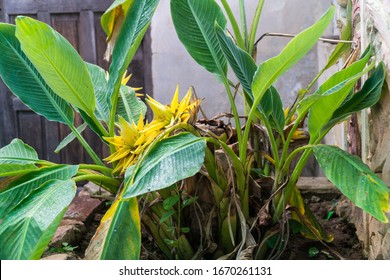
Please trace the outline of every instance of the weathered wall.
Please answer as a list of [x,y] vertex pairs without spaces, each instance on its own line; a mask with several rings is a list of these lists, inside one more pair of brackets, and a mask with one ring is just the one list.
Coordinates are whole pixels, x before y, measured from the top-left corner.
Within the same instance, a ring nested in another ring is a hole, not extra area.
[[[390,82],[390,0],[353,0],[353,14],[354,40],[361,42],[362,50],[369,44],[373,45],[376,62],[384,61],[387,68],[387,78],[380,101],[373,107],[359,115],[362,146],[362,160],[369,165],[371,169],[380,174],[386,183],[390,186],[390,92],[389,88]],[[359,238],[365,243],[368,259],[390,259],[390,226],[379,222],[370,216],[355,208],[351,210],[351,216],[356,225]],[[344,1],[338,0],[338,2],[346,2]]]
[[[161,102],[169,103],[175,88],[176,84],[180,84],[181,96],[185,94],[189,86],[194,85],[198,96],[205,99],[202,106],[210,118],[221,112],[229,112],[230,107],[223,86],[208,72],[194,62],[179,41],[176,34],[171,19],[169,1],[161,1],[152,22],[152,68],[154,97]],[[325,1],[274,0],[265,2],[258,35],[268,32],[298,33],[315,22],[326,10],[332,1]],[[294,100],[296,93],[302,88],[308,85],[317,72],[318,51],[315,49],[296,66],[283,76],[276,86],[282,95],[285,102],[290,103]],[[285,38],[267,37],[258,44],[258,63],[277,54],[289,40]],[[256,8],[257,1],[246,1],[248,13],[248,22]],[[238,11],[238,0],[230,0],[233,10]],[[238,97],[237,102],[242,112],[242,100]],[[333,34],[331,30],[328,35]]]

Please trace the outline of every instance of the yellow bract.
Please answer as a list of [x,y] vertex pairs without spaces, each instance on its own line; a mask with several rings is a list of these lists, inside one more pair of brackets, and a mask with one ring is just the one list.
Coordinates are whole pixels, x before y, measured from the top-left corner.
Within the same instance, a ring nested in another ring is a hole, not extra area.
[[187,93],[183,99],[179,103],[179,87],[177,86],[173,97],[170,105],[163,105],[155,100],[149,96],[146,101],[152,110],[154,115],[154,118],[150,125],[165,128],[172,126],[179,123],[188,123],[191,119],[192,116],[196,116],[199,106],[201,100],[192,100],[192,93],[191,88]]
[[105,159],[108,163],[118,162],[113,172],[114,173],[124,173],[127,167],[131,165],[135,164],[144,148],[144,142],[140,140],[144,138],[142,132],[144,128],[144,123],[143,116],[141,115],[137,125],[134,122],[131,124],[126,121],[123,117],[119,116],[118,120],[119,122],[117,125],[119,129],[119,135],[112,137],[103,137],[107,142],[115,146],[115,152]]
[[170,105],[163,105],[152,98],[148,96],[146,101],[154,113],[154,117],[151,123],[144,124],[143,116],[141,115],[137,125],[133,121],[130,125],[123,117],[119,116],[118,121],[119,135],[112,137],[104,137],[104,139],[115,147],[115,152],[105,159],[108,163],[116,163],[113,173],[119,173],[123,174],[127,168],[137,162],[141,153],[166,129],[174,125],[181,123],[188,123],[196,119],[196,115],[199,107],[200,100],[192,100],[192,92],[190,89],[184,98],[179,103],[179,88],[177,87]]

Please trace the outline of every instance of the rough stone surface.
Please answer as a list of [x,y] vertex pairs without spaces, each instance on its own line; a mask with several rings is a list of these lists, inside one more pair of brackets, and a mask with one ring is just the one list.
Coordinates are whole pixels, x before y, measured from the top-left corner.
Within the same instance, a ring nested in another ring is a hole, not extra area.
[[65,219],[67,220],[63,220],[55,233],[49,245],[49,247],[54,247],[58,248],[62,246],[62,243],[74,244],[76,243],[81,239],[82,235],[86,230],[84,223],[75,220],[71,220]]
[[[355,30],[362,30],[360,35],[362,40],[363,48],[370,43],[373,45],[375,58],[377,62],[384,61],[387,68],[387,76],[380,101],[373,107],[369,110],[367,127],[366,140],[362,143],[367,152],[363,153],[364,159],[375,172],[381,172],[383,180],[388,184],[390,183],[390,116],[389,112],[390,108],[390,71],[389,67],[390,63],[390,17],[388,16],[390,12],[390,0],[368,0],[357,2],[363,6],[359,7],[361,11],[360,15],[362,27]],[[389,224],[383,224],[366,214],[362,214],[361,220],[363,221],[363,233],[358,237],[364,241],[368,252],[369,259],[390,259],[390,228]]]
[[98,186],[93,184],[89,184],[80,190],[70,205],[61,223],[51,241],[48,247],[54,247],[58,248],[62,246],[62,243],[67,243],[72,245],[77,243],[82,237],[86,230],[85,222],[86,223],[93,219],[95,213],[102,207],[104,202],[98,199],[91,198],[91,194],[95,195],[98,194],[108,195],[108,193],[104,191],[100,191]]
[[110,196],[110,193],[104,189],[97,185],[91,182],[90,182],[85,185],[84,185],[83,189],[89,193],[92,197],[97,196]]
[[88,222],[92,218],[94,213],[102,207],[104,202],[98,199],[92,198],[89,192],[83,189],[78,194],[74,199],[68,209],[64,216],[64,219],[71,219],[83,222]]

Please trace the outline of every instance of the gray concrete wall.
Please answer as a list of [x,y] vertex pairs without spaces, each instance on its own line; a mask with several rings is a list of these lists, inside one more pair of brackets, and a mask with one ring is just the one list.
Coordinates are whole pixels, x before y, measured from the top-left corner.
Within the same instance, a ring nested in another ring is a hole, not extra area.
[[[162,103],[169,103],[177,83],[181,89],[181,97],[185,94],[190,86],[194,86],[199,97],[204,99],[202,107],[210,118],[222,112],[229,112],[229,103],[223,87],[213,76],[193,61],[177,38],[170,15],[170,0],[161,0],[152,22],[152,68],[154,97]],[[265,3],[259,29],[258,36],[267,32],[280,32],[296,34],[314,23],[326,10],[332,1],[321,1],[311,0],[307,1],[293,0],[272,0]],[[293,102],[297,92],[308,85],[319,69],[317,63],[319,54],[317,48],[313,48],[313,51],[280,79],[275,85],[281,94],[286,105]],[[285,38],[266,37],[258,45],[258,63],[278,54],[289,40]],[[247,18],[251,20],[258,1],[250,0],[246,2],[248,13]],[[238,0],[230,0],[233,10],[238,11]],[[238,98],[237,103],[242,112],[242,99]],[[333,27],[331,27],[326,35],[333,35]]]

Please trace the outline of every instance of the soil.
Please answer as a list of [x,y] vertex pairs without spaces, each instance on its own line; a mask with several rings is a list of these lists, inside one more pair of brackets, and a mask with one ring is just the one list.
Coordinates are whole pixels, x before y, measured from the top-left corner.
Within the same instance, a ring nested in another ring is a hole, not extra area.
[[[290,235],[287,247],[279,259],[292,260],[323,260],[340,259],[359,260],[366,259],[364,255],[362,245],[355,234],[356,230],[353,224],[349,223],[346,219],[338,216],[335,210],[338,202],[342,197],[338,194],[334,193],[330,195],[323,196],[309,193],[303,195],[310,208],[319,221],[327,232],[333,235],[334,239],[331,243],[327,244],[317,241],[308,239],[299,234]],[[83,238],[79,243],[74,251],[68,253],[70,259],[83,259],[85,251],[88,246],[89,242],[96,230],[104,213],[108,209],[104,208],[100,213],[96,213],[91,221],[86,225],[87,231]],[[141,259],[154,259],[160,255],[156,249],[152,240],[144,238],[143,243],[144,249],[141,254]]]
[[356,235],[356,230],[355,226],[342,217],[337,215],[337,205],[341,198],[341,195],[335,194],[329,196],[323,197],[312,194],[304,195],[305,200],[308,204],[313,213],[326,231],[334,237],[334,241],[328,244],[313,240],[308,239],[299,234],[291,235],[286,249],[280,259],[307,260],[311,259],[316,260],[339,259],[358,260],[362,260],[366,259],[364,253],[362,244]]

